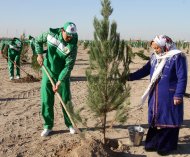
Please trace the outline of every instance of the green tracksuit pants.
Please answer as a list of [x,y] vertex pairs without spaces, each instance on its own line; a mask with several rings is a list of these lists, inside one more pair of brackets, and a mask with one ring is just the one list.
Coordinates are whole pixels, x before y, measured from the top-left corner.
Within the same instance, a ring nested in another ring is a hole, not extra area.
[[20,55],[18,54],[8,54],[8,60],[9,74],[10,77],[14,77],[14,63],[11,62],[15,62],[16,64],[18,67],[17,66],[16,69],[16,76],[20,76],[20,70],[21,69],[17,68],[20,67]]
[[[55,93],[53,92],[51,83],[44,70],[43,73],[41,88],[41,110],[44,121],[44,128],[47,129],[52,129],[54,124],[54,95]],[[68,78],[60,84],[59,89],[59,93],[62,98],[63,102],[66,104],[71,100],[70,87],[70,79]],[[72,124],[70,120],[63,107],[62,106],[62,111],[64,115],[64,117],[65,125],[68,127],[72,126]],[[56,78],[54,75],[53,79],[57,82],[58,75]]]

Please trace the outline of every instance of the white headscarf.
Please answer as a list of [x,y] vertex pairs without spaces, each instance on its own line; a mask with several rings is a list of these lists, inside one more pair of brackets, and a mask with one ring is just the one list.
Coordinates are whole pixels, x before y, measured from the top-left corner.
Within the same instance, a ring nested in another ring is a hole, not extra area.
[[160,47],[163,51],[164,52],[168,52],[168,51],[176,49],[176,45],[175,44],[170,37],[169,37],[165,35],[158,35],[153,39],[153,43],[154,41],[159,47],[160,45]]
[[[163,52],[163,53],[167,52],[166,54],[161,56],[155,53],[155,54],[157,61],[157,66],[156,66],[153,74],[149,85],[148,87],[141,98],[140,106],[142,106],[144,103],[150,92],[154,86],[155,82],[159,79],[162,73],[163,68],[166,62],[166,59],[171,57],[181,52],[180,50],[176,49],[175,43],[168,37],[164,35],[159,35],[154,38],[153,41],[154,42],[162,48]],[[158,61],[159,59],[160,61],[160,62]]]

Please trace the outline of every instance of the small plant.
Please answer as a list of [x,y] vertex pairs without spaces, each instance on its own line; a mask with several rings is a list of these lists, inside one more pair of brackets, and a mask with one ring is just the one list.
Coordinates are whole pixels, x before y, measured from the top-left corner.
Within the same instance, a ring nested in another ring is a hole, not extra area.
[[32,57],[32,61],[31,66],[36,72],[40,72],[41,67],[37,61],[37,54],[33,54]]
[[103,143],[106,144],[106,128],[108,124],[107,119],[108,113],[115,110],[115,115],[110,125],[113,125],[113,122],[120,122],[122,123],[126,121],[127,117],[127,107],[129,104],[128,100],[130,92],[130,87],[125,85],[129,71],[130,56],[128,47],[125,46],[125,42],[120,40],[120,36],[117,32],[117,25],[115,21],[110,25],[109,17],[112,13],[113,10],[110,5],[111,4],[109,0],[101,0],[102,7],[101,14],[104,18],[102,20],[98,20],[95,16],[94,21],[94,26],[95,30],[94,35],[94,39],[90,46],[90,52],[89,50],[90,58],[90,67],[86,70],[86,74],[88,83],[88,105],[93,112],[94,112],[96,116],[101,122],[102,129],[103,133]]
[[151,58],[149,57],[144,54],[144,50],[140,50],[140,51],[135,53],[135,55],[136,55],[143,59],[144,60],[149,60]]
[[90,41],[86,40],[84,40],[83,44],[83,48],[84,50],[88,48],[90,44]]
[[26,38],[25,33],[23,33],[20,38],[20,39],[22,43],[22,47],[21,56],[20,54],[21,61],[25,63],[29,61],[29,58],[27,53],[29,49],[29,44],[26,40]]

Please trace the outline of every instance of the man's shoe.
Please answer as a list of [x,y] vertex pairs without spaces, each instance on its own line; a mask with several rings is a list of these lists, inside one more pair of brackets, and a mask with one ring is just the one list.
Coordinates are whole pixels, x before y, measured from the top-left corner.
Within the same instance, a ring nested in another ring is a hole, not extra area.
[[76,131],[75,130],[73,127],[69,127],[70,133],[71,134],[75,134]]
[[16,76],[16,79],[20,79],[20,76]]
[[42,137],[47,136],[53,131],[49,129],[44,129],[41,134]]
[[15,78],[12,76],[11,75],[10,80],[13,80]]

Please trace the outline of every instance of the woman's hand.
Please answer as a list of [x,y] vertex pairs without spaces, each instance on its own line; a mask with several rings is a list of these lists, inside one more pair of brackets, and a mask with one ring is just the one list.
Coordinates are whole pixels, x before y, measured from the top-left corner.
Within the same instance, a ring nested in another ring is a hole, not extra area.
[[174,97],[174,105],[178,105],[182,103],[182,99],[175,99]]
[[53,91],[56,92],[57,92],[61,83],[61,81],[58,81],[54,87],[53,85]]

